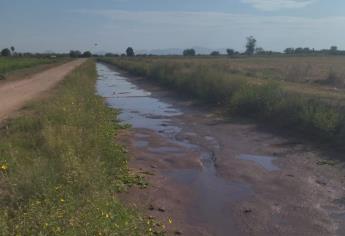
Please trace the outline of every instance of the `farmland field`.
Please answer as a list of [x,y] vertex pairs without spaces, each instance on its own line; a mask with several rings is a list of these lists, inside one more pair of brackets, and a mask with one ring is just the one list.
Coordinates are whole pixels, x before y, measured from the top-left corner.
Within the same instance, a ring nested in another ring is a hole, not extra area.
[[119,236],[304,236],[345,236],[345,1],[297,0],[208,0],[168,1],[151,0],[133,1],[126,0],[74,1],[1,1],[0,71],[0,236],[52,235]]
[[0,57],[0,74],[4,74],[17,70],[29,68],[44,64],[48,64],[55,63],[61,60],[62,59],[42,58],[36,58],[22,57],[24,58],[16,57],[15,58],[9,57]]

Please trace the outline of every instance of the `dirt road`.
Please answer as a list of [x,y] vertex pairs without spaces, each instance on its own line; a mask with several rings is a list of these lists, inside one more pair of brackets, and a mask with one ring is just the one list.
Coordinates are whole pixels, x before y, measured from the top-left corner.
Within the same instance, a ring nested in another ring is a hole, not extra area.
[[83,59],[78,59],[50,69],[44,71],[33,75],[27,79],[18,81],[8,82],[0,85],[0,121],[4,120],[9,116],[15,111],[19,109],[28,101],[32,99],[37,96],[43,92],[48,90],[54,86],[60,81],[69,73],[75,68],[80,65],[86,60]]
[[98,93],[107,98],[107,102],[110,106],[122,109],[119,119],[132,125],[132,129],[121,134],[118,138],[128,149],[131,159],[129,164],[133,171],[146,176],[150,184],[147,189],[132,188],[122,196],[124,201],[136,207],[140,207],[149,216],[163,223],[168,231],[167,235],[210,236],[225,236],[246,235],[265,236],[269,235],[302,236],[345,235],[345,177],[343,164],[324,160],[335,157],[333,153],[325,153],[302,140],[278,134],[249,122],[227,120],[213,108],[200,106],[187,99],[182,99],[175,93],[161,88],[143,79],[124,76],[98,63]]

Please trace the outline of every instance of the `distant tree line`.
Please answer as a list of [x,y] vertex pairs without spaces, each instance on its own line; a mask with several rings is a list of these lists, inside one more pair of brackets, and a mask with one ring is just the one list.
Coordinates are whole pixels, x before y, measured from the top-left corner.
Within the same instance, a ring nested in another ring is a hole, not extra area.
[[[252,36],[250,36],[246,38],[245,50],[243,53],[238,52],[233,49],[227,49],[225,53],[229,56],[244,55],[250,56],[257,55],[273,55],[284,54],[295,55],[314,54],[337,55],[345,55],[345,51],[340,50],[339,51],[337,46],[331,46],[330,49],[325,49],[319,50],[311,49],[307,47],[289,48],[285,49],[283,53],[281,52],[273,51],[269,50],[269,51],[265,50],[261,47],[257,47],[257,40]],[[196,53],[194,49],[187,49],[183,51],[183,55],[186,56],[192,56],[196,55]],[[218,51],[212,51],[209,56],[219,56],[222,54]]]
[[72,50],[69,52],[69,56],[72,58],[87,58],[92,56],[92,53],[90,51],[86,51],[82,53],[78,50]]
[[285,54],[293,55],[310,54],[315,54],[334,55],[345,55],[345,50],[338,50],[338,47],[336,46],[331,46],[330,49],[323,49],[319,50],[311,49],[308,47],[303,47],[305,48],[300,47],[296,48],[286,48],[284,51]]
[[[308,47],[286,48],[283,53],[275,51],[269,51],[265,50],[261,47],[257,47],[257,40],[252,36],[246,37],[245,52],[240,52],[230,48],[226,50],[226,54],[231,57],[235,56],[244,55],[248,56],[259,55],[279,55],[283,54],[290,55],[345,55],[345,50],[339,50],[337,46],[332,46],[328,49],[315,50]],[[94,55],[89,51],[82,52],[78,50],[71,50],[68,54],[64,53],[22,53],[16,52],[15,47],[11,46],[10,48],[5,48],[0,51],[0,56],[6,57],[13,56],[40,57],[64,57],[69,56],[73,58],[86,58],[94,56],[102,56],[100,55]],[[132,47],[128,47],[125,52],[120,55],[112,53],[106,53],[105,56],[110,57],[133,57],[138,56],[142,57],[149,56],[156,56],[151,54],[140,54],[136,55]],[[196,50],[192,48],[188,48],[183,51],[183,56],[197,56]],[[222,55],[219,51],[213,51],[209,54],[214,57]]]
[[69,56],[73,58],[83,57],[87,58],[92,56],[92,54],[90,51],[86,51],[82,53],[80,51],[76,50],[71,50],[68,54],[66,53],[57,53],[51,52],[43,53],[17,52],[16,51],[14,46],[9,47],[11,48],[5,48],[0,51],[0,56],[7,57],[13,56],[20,57],[65,57]]

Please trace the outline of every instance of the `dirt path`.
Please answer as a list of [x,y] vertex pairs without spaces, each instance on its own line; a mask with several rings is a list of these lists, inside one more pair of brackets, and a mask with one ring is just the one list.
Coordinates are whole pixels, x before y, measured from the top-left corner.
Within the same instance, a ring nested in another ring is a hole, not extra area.
[[48,90],[54,86],[60,81],[69,73],[75,68],[80,65],[86,60],[80,58],[79,60],[75,60],[44,71],[33,75],[27,79],[23,80],[6,82],[0,85],[0,121],[4,120],[14,112],[19,109],[28,101],[32,99],[43,92]]
[[196,105],[191,101],[179,98],[175,92],[165,90],[140,78],[125,77],[102,65],[97,65],[100,76],[98,83],[98,92],[105,97],[110,106],[122,109],[119,119],[132,124],[133,128],[121,134],[118,138],[128,149],[131,159],[129,163],[132,170],[146,176],[150,184],[147,189],[131,188],[121,199],[135,207],[141,207],[146,214],[164,224],[169,235],[208,236],[258,235],[313,236],[345,235],[345,173],[343,164],[323,160],[334,157],[331,153],[324,153],[304,141],[280,136],[251,123],[239,122],[235,120],[227,120],[213,108]]

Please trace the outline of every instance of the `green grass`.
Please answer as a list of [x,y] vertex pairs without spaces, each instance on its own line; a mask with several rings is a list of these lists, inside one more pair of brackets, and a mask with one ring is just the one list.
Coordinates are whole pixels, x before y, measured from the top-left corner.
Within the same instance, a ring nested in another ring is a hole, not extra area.
[[[277,79],[262,78],[258,76],[253,77],[251,71],[258,64],[264,67],[268,66],[265,62],[268,58],[248,58],[248,63],[242,58],[239,62],[235,59],[221,58],[216,59],[198,58],[161,58],[135,58],[131,59],[125,58],[110,59],[104,58],[100,60],[114,65],[135,75],[142,76],[189,95],[207,102],[222,104],[228,111],[228,115],[238,115],[246,117],[250,117],[275,127],[285,128],[324,144],[336,145],[338,147],[345,147],[345,133],[344,92],[327,90],[323,87],[300,82],[284,81]],[[244,63],[252,66],[240,71],[234,69],[230,70],[232,63]],[[279,58],[288,62],[292,58]],[[312,60],[320,60],[316,58]]]
[[58,87],[48,99],[33,103],[27,108],[27,114],[10,121],[0,131],[0,235],[149,235],[153,235],[155,230],[152,221],[147,221],[134,210],[124,207],[117,198],[117,193],[133,185],[147,186],[142,177],[129,174],[127,166],[127,159],[124,148],[115,142],[115,136],[123,127],[119,125],[116,119],[116,111],[106,107],[102,98],[95,95],[96,71],[94,61],[88,61],[69,75]]
[[62,59],[41,58],[12,57],[0,57],[0,74],[4,74],[17,70],[29,68],[39,65],[44,64],[48,64],[57,62]]

